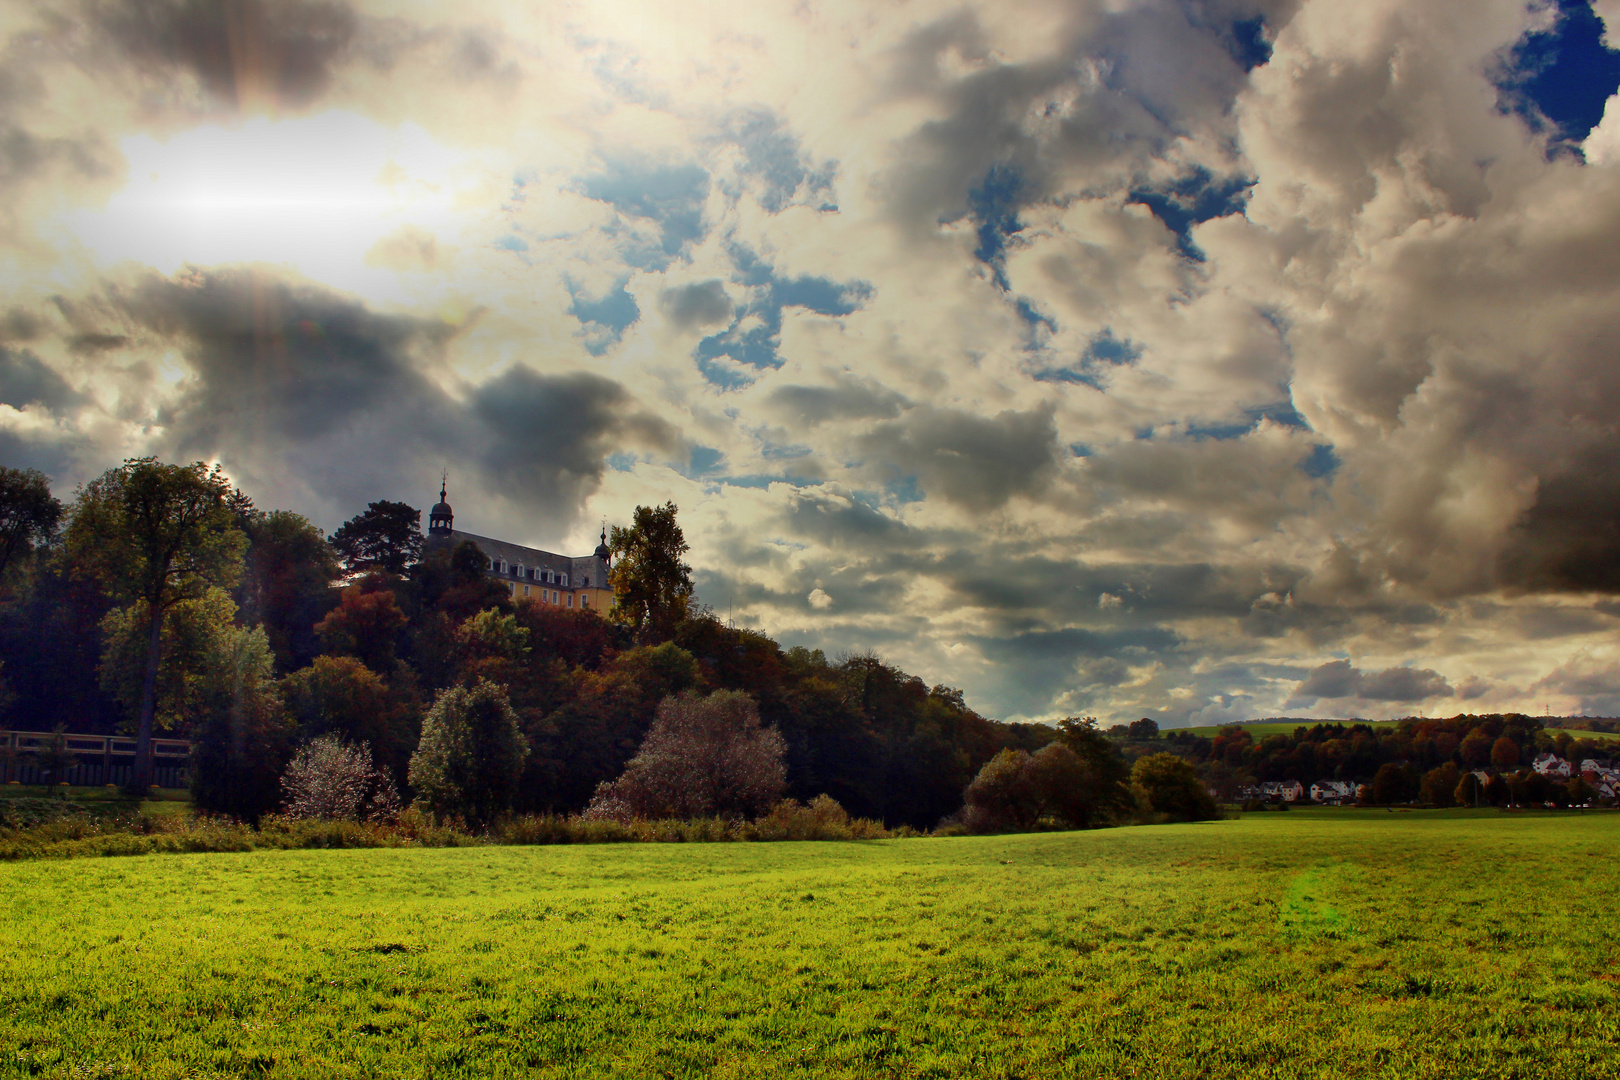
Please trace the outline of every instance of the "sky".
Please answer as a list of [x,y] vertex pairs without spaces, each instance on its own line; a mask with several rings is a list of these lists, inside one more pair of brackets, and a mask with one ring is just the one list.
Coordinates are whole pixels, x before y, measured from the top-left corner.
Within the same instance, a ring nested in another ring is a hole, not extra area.
[[295,510],[329,531],[376,499],[429,507],[446,470],[458,529],[577,555],[639,505],[678,504],[700,600],[726,619],[835,656],[871,651],[1001,719],[1206,724],[1268,716],[1380,717],[1498,711],[1620,715],[1620,51],[1620,0],[1069,0],[1065,2],[503,2],[499,0],[0,0],[0,463],[45,470],[61,497],[129,455],[218,462],[261,507]]

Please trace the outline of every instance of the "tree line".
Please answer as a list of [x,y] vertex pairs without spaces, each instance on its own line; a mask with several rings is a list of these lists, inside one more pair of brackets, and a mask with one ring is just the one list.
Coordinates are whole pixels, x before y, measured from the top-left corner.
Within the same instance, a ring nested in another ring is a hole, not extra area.
[[[1580,787],[1551,783],[1528,767],[1537,754],[1554,753],[1576,764],[1587,758],[1603,759],[1611,757],[1613,742],[1581,736],[1581,732],[1546,727],[1540,718],[1520,713],[1462,714],[1447,718],[1405,718],[1390,726],[1375,727],[1365,722],[1299,724],[1292,732],[1256,736],[1243,725],[1227,725],[1211,736],[1176,730],[1162,732],[1150,718],[1108,729],[1126,760],[1168,751],[1191,763],[1208,786],[1229,801],[1243,788],[1266,782],[1297,780],[1307,788],[1321,780],[1341,780],[1365,786],[1365,799],[1382,805],[1420,800],[1434,805],[1528,803],[1582,801]],[[1473,773],[1486,772],[1492,780],[1481,784]]]
[[419,512],[406,504],[375,501],[328,537],[296,512],[257,508],[219,469],[134,458],[80,488],[64,506],[40,473],[0,467],[0,658],[7,727],[137,736],[134,790],[151,783],[150,739],[160,733],[191,739],[193,798],[200,807],[252,819],[283,804],[288,765],[317,738],[366,749],[375,768],[406,802],[437,790],[426,763],[454,733],[455,719],[491,709],[512,728],[509,778],[484,777],[504,809],[521,812],[583,813],[604,786],[630,793],[638,782],[627,772],[666,703],[735,692],[779,743],[783,795],[806,802],[825,793],[856,816],[926,829],[962,809],[964,789],[1002,751],[1035,755],[1058,734],[1047,726],[1000,723],[974,712],[953,687],[932,686],[867,652],[834,658],[726,624],[696,603],[675,506],[638,507],[630,524],[612,530],[614,606],[606,615],[516,597],[485,574],[487,560],[474,544],[424,549]]

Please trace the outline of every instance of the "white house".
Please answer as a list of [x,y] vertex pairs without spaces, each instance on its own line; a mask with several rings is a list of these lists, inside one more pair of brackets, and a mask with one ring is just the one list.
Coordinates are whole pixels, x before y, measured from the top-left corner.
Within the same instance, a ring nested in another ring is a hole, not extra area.
[[1298,780],[1288,780],[1281,782],[1268,782],[1260,785],[1261,797],[1266,799],[1277,798],[1293,803],[1304,796],[1305,790]]
[[1573,773],[1569,762],[1552,753],[1544,753],[1536,757],[1531,763],[1534,771],[1549,778],[1568,779]]
[[1310,798],[1315,802],[1332,805],[1355,801],[1356,795],[1356,784],[1346,781],[1324,780],[1313,783],[1310,789]]

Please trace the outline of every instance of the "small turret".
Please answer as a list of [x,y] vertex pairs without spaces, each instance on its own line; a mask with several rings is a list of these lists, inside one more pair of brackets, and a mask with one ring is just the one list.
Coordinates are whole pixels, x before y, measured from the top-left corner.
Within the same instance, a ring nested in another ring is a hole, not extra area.
[[609,562],[611,555],[611,551],[607,544],[607,536],[604,525],[601,537],[601,541],[595,551],[595,556],[605,564]]
[[453,513],[451,508],[446,500],[447,474],[442,477],[439,502],[431,508],[429,516],[429,526],[428,535],[436,537],[449,537],[452,531]]

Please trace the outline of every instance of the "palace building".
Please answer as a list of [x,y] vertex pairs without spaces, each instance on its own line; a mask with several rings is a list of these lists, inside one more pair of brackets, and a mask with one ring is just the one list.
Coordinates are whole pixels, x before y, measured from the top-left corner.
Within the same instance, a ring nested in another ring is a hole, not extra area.
[[593,610],[604,615],[614,601],[608,578],[612,558],[604,533],[593,555],[570,557],[453,529],[453,513],[446,496],[446,487],[442,483],[439,502],[430,510],[426,546],[430,550],[441,547],[453,550],[463,542],[474,542],[486,559],[485,575],[506,584],[513,598],[533,597],[542,602],[564,607]]

